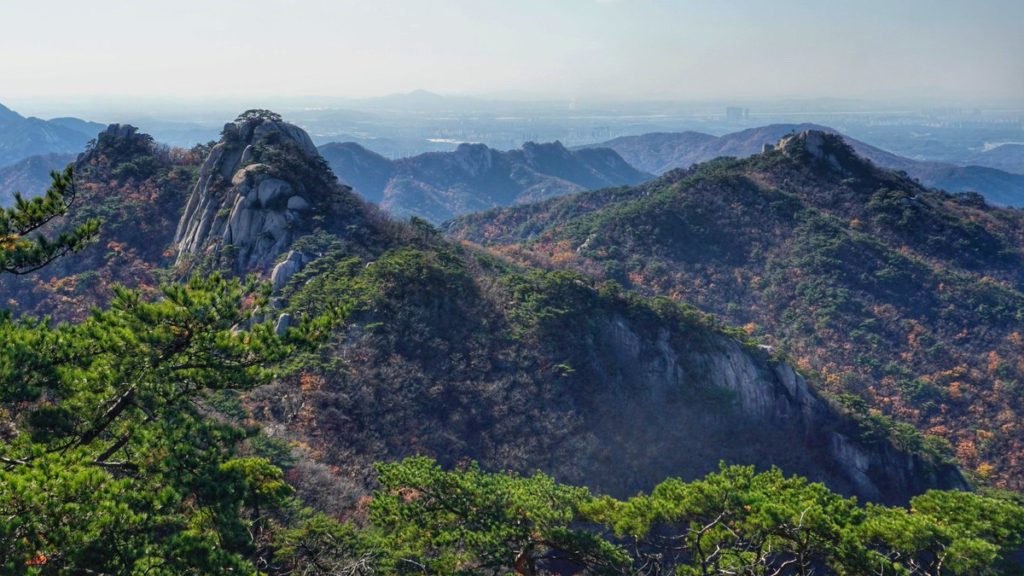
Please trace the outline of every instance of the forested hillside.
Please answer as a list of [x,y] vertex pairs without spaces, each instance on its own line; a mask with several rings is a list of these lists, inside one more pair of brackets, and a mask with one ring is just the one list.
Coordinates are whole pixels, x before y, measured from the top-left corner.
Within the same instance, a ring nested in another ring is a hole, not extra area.
[[34,315],[52,314],[62,319],[82,318],[91,306],[109,301],[111,284],[116,284],[154,290],[160,283],[158,269],[174,262],[173,235],[185,200],[207,151],[202,148],[191,150],[172,149],[157,144],[147,135],[138,133],[133,127],[114,125],[103,131],[74,164],[74,203],[67,215],[52,222],[50,227],[75,226],[94,218],[101,220],[100,232],[94,243],[73,258],[61,259],[30,276],[0,276],[0,291],[6,308]]
[[[271,113],[254,110],[226,128],[224,138],[196,170],[192,152],[163,151],[130,128],[112,127],[80,162],[79,203],[95,208],[90,195],[100,190],[106,206],[121,208],[103,220],[98,243],[47,268],[50,280],[29,282],[33,295],[50,286],[78,285],[82,277],[94,279],[93,289],[65,299],[39,298],[39,303],[70,319],[107,300],[111,280],[148,290],[164,280],[222,270],[241,274],[256,272],[272,277],[274,292],[260,315],[282,325],[344,306],[349,314],[338,335],[315,355],[294,361],[276,384],[244,399],[257,421],[273,425],[281,439],[315,446],[313,460],[346,469],[356,494],[372,485],[372,462],[425,452],[450,465],[470,456],[495,469],[546,470],[566,479],[621,494],[648,487],[669,474],[697,477],[714,469],[720,459],[763,465],[779,464],[845,492],[887,501],[902,501],[928,486],[955,487],[963,484],[940,450],[885,423],[865,422],[831,400],[823,399],[791,369],[692,309],[663,301],[646,302],[580,276],[522,270],[451,244],[425,223],[395,224],[339,186],[302,133]],[[127,171],[136,177],[120,188],[100,185]],[[166,202],[141,201],[134,195],[152,187]],[[907,452],[919,454],[917,464],[901,460]],[[626,475],[617,454],[630,454]],[[165,162],[136,175],[162,154]],[[189,199],[182,195],[184,184],[195,181]],[[97,213],[86,208],[75,222]]]
[[1019,210],[992,207],[977,195],[954,195],[928,190],[902,175],[884,170],[857,156],[840,138],[815,131],[788,138],[774,149],[746,160],[722,159],[670,174],[642,186],[589,193],[530,206],[469,216],[447,226],[451,233],[524,263],[581,270],[641,291],[692,303],[723,318],[776,349],[806,371],[817,373],[827,389],[839,394],[851,392],[866,402],[854,406],[865,413],[884,413],[915,424],[923,433],[949,441],[957,457],[982,481],[1016,489],[1024,485],[1024,431],[1021,427],[1021,321],[1024,316],[1022,257],[1024,253],[1024,217]]

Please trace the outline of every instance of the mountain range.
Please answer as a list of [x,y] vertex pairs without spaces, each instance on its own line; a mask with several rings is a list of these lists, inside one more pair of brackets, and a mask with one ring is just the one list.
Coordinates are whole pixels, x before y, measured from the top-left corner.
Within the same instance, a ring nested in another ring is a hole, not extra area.
[[[543,144],[528,142],[521,149],[502,152],[480,144],[461,144],[455,151],[428,153],[392,161],[354,142],[325,144],[319,148],[336,175],[368,200],[377,204],[397,217],[417,216],[436,223],[464,214],[497,207],[528,203],[586,190],[635,184],[676,168],[682,168],[724,156],[747,157],[761,152],[764,146],[771,145],[787,135],[810,129],[838,133],[831,129],[810,124],[776,124],[717,137],[699,132],[655,133],[617,138],[606,142],[568,150],[558,142]],[[993,203],[1011,206],[1024,205],[1024,176],[985,166],[965,166],[908,159],[844,136],[858,154],[885,168],[903,171],[926,186],[954,192],[977,192]],[[1012,152],[1006,152],[1007,162],[1012,162]]]
[[[621,137],[592,146],[613,149],[629,163],[641,170],[655,174],[663,174],[671,169],[682,168],[724,156],[747,157],[760,153],[766,145],[772,145],[787,135],[808,130],[839,133],[830,128],[812,124],[776,124],[718,136],[698,132],[658,133]],[[994,160],[985,166],[960,166],[937,162],[915,160],[896,155],[852,138],[843,136],[857,153],[882,167],[905,172],[928,187],[954,192],[978,192],[992,202],[1009,206],[1024,206],[1024,175],[990,167]],[[1005,164],[1014,165],[1013,148],[1008,148],[1004,154],[1009,157]]]
[[31,117],[26,118],[0,104],[0,167],[9,165],[32,156],[50,154],[77,154],[83,149],[87,142],[103,129],[103,125],[72,118],[58,118],[47,120]]
[[[518,266],[448,239],[425,221],[396,222],[337,182],[305,132],[269,112],[250,111],[225,127],[221,141],[210,150],[172,153],[129,126],[110,126],[76,162],[81,206],[62,225],[99,215],[104,223],[97,243],[39,275],[0,279],[0,295],[18,312],[76,319],[109,302],[112,281],[150,291],[160,277],[258,273],[270,282],[270,296],[260,314],[282,332],[303,319],[334,313],[340,317],[324,344],[283,361],[276,382],[240,397],[218,397],[207,404],[223,418],[260,426],[300,496],[320,510],[339,515],[351,512],[375,481],[373,462],[426,453],[449,467],[472,458],[491,470],[542,471],[605,493],[627,495],[652,486],[667,475],[696,478],[716,469],[719,461],[778,466],[872,501],[900,502],[928,488],[967,488],[950,456],[907,427],[879,415],[866,415],[840,397],[822,393],[817,376],[805,377],[780,355],[685,302],[646,298],[574,271]],[[629,187],[596,194],[631,194]]]
[[30,157],[0,168],[0,207],[10,206],[14,201],[14,194],[19,191],[27,198],[42,195],[51,183],[50,172],[62,169],[75,159],[75,155],[53,153]]
[[[745,330],[819,378],[828,390],[838,394],[855,394],[863,415],[888,414],[910,423],[949,447],[978,478],[1017,490],[1024,486],[1024,436],[1019,382],[1024,381],[1020,325],[1024,315],[1024,212],[991,206],[978,194],[953,195],[927,188],[905,174],[880,168],[835,134],[812,130],[783,137],[780,143],[744,159],[724,158],[673,171],[641,186],[584,193],[535,204],[465,216],[445,225],[453,237],[487,247],[494,253],[525,265],[576,270],[646,294],[689,302]],[[761,140],[756,134],[724,140],[750,147]]]
[[332,143],[321,146],[320,151],[336,175],[366,199],[376,203],[397,217],[418,216],[437,223],[458,215],[490,208],[530,202],[586,190],[639,183],[652,177],[628,165],[615,151],[603,148],[570,151],[558,142],[542,144],[527,142],[519,150],[499,151],[480,144],[461,144],[455,151],[427,153],[397,160],[390,160],[355,143]]
[[[501,151],[479,144],[463,144],[449,152],[433,152],[392,160],[354,142],[324,144],[319,150],[342,181],[352,185],[358,193],[398,217],[418,216],[437,224],[456,216],[491,208],[526,203],[585,190],[634,184],[670,170],[725,156],[749,157],[789,133],[808,129],[835,130],[810,124],[776,124],[729,134],[720,137],[698,132],[654,133],[625,137],[569,150],[557,142],[541,144],[529,142],[517,150]],[[0,204],[9,204],[15,190],[30,196],[43,192],[49,168],[80,151],[86,142],[102,129],[102,125],[73,118],[40,119],[24,117],[0,105]],[[857,152],[886,168],[905,171],[925,185],[953,192],[975,191],[998,204],[1013,206],[1024,204],[1024,168],[1021,163],[1021,145],[1008,143],[964,159],[964,165],[908,159],[846,136]],[[172,139],[181,136],[175,130],[191,130],[190,126],[146,120]],[[438,100],[435,96],[426,93],[406,95],[413,99]]]

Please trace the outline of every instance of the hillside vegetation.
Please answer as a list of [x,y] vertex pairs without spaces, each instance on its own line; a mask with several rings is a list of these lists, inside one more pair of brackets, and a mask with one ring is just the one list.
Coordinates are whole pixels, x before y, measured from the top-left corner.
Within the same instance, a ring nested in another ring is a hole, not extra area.
[[[573,271],[523,267],[451,241],[423,220],[392,222],[339,186],[302,131],[266,111],[250,111],[225,128],[223,141],[211,150],[166,151],[130,127],[111,126],[74,168],[58,176],[46,196],[0,213],[0,274],[24,279],[4,296],[37,285],[37,268],[57,282],[99,269],[98,287],[52,304],[67,322],[56,324],[6,312],[0,316],[0,527],[0,565],[4,574],[509,574],[879,574],[1013,574],[1024,511],[1013,494],[971,492],[943,447],[857,403],[856,397],[824,395],[775,352],[686,303],[641,295]],[[123,277],[137,289],[109,286],[120,269],[109,254],[124,254],[143,274]],[[47,295],[31,309],[44,310],[54,298]]]
[[205,152],[202,148],[191,151],[167,148],[154,143],[150,136],[138,133],[133,127],[114,125],[101,133],[74,165],[76,195],[71,211],[49,224],[52,228],[75,226],[93,218],[101,221],[100,232],[94,243],[73,258],[59,260],[35,274],[28,276],[0,276],[0,289],[5,307],[34,315],[50,314],[62,319],[82,318],[92,305],[108,302],[112,283],[152,290],[160,284],[158,269],[174,262],[173,241],[174,229]]
[[828,390],[864,397],[866,404],[853,403],[865,414],[884,413],[915,424],[923,433],[948,440],[959,459],[985,481],[1016,490],[1024,486],[1024,429],[1020,425],[1024,371],[1022,352],[1024,218],[1019,210],[990,207],[977,195],[953,195],[927,190],[909,178],[877,168],[859,157],[838,137],[811,131],[784,141],[778,148],[745,160],[722,159],[671,173],[645,186],[588,193],[525,207],[473,215],[451,223],[447,229],[457,237],[481,244],[523,263],[580,270],[646,292],[693,303],[771,345],[805,370],[817,373]]

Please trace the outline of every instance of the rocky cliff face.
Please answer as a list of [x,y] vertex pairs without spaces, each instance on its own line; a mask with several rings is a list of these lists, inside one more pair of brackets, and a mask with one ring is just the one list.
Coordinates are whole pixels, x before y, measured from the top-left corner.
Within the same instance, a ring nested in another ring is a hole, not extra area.
[[955,466],[929,461],[920,455],[899,449],[888,440],[867,441],[788,364],[771,358],[771,350],[750,348],[722,335],[694,342],[664,329],[646,335],[620,316],[604,324],[596,344],[604,353],[593,355],[593,368],[607,380],[600,406],[614,407],[593,421],[600,423],[594,433],[603,438],[601,443],[631,457],[622,466],[622,472],[643,473],[642,447],[663,446],[657,460],[648,464],[669,475],[701,476],[720,460],[766,466],[771,465],[827,483],[831,488],[873,501],[899,502],[930,488],[967,489],[967,484]]
[[818,130],[805,130],[805,131],[782,138],[773,148],[795,159],[807,158],[818,165],[837,172],[849,174],[851,173],[869,171],[873,168],[868,160],[857,156],[852,147],[847,144],[840,135]]
[[186,206],[175,235],[179,265],[186,265],[203,256],[215,255],[226,259],[226,264],[236,272],[267,268],[298,236],[320,226],[337,232],[361,217],[361,207],[348,188],[338,184],[307,134],[300,128],[282,121],[278,115],[264,111],[249,111],[225,126],[222,140],[212,149],[201,170],[198,181]]

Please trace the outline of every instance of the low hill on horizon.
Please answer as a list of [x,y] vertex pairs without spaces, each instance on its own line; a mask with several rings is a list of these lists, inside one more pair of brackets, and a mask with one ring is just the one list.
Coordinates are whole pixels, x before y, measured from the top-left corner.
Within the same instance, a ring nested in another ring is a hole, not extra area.
[[1024,143],[1006,143],[979,153],[968,159],[969,164],[988,167],[1016,174],[1024,174]]

